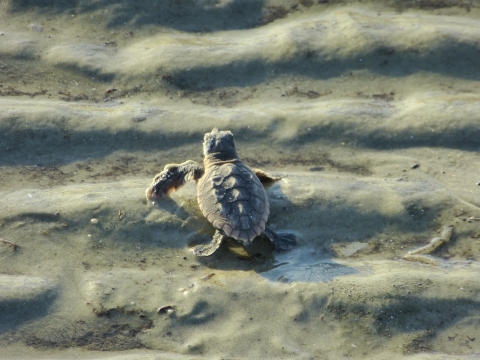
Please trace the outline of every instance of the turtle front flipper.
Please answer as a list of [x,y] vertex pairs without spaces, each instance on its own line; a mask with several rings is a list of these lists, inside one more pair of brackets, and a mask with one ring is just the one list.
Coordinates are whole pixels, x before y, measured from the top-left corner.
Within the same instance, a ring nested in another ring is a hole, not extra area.
[[261,169],[255,168],[251,168],[251,169],[259,179],[264,186],[266,185],[268,186],[273,184],[274,182],[282,179],[282,177],[273,175],[273,174],[268,173]]
[[183,186],[188,181],[193,180],[197,180],[204,174],[204,169],[201,165],[191,160],[189,160],[181,164],[170,164],[165,166],[164,170],[155,176],[152,183],[145,193],[148,200],[155,200],[167,196],[170,191],[175,191]]
[[212,255],[220,246],[221,242],[227,237],[218,230],[216,230],[216,232],[213,237],[212,241],[208,244],[195,246],[192,250],[196,256],[202,256],[204,257]]
[[294,246],[298,245],[297,244],[296,236],[292,233],[282,233],[280,234],[275,232],[270,228],[267,226],[265,226],[265,230],[261,233],[266,236],[267,236],[277,249],[282,250],[287,250]]

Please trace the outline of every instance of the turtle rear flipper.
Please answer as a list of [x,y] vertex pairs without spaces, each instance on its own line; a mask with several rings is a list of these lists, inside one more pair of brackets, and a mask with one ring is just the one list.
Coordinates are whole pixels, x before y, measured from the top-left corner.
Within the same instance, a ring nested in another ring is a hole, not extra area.
[[297,244],[296,236],[292,233],[277,233],[267,226],[266,226],[264,232],[263,230],[263,235],[267,236],[277,249],[282,250],[287,250],[294,246],[298,245]]
[[181,164],[170,164],[165,166],[164,170],[155,176],[151,185],[146,192],[147,199],[154,200],[167,196],[171,191],[175,191],[183,186],[187,181],[194,180],[198,180],[203,175],[204,169],[201,165],[191,160],[189,160]]
[[213,237],[212,241],[208,244],[195,246],[192,250],[196,256],[202,256],[204,257],[212,255],[220,246],[221,242],[223,241],[226,236],[222,234],[219,230],[216,230],[216,232]]

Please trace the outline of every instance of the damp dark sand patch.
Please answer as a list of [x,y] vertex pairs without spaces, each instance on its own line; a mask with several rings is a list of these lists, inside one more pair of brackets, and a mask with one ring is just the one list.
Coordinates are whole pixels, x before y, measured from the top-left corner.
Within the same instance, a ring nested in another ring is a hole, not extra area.
[[[16,341],[24,342],[26,345],[40,350],[50,348],[63,349],[81,347],[87,350],[100,351],[122,351],[147,347],[136,336],[152,327],[152,322],[137,313],[131,314],[125,314],[120,310],[111,310],[105,313],[99,315],[102,317],[97,321],[87,320],[89,321],[79,320],[73,321],[70,326],[64,327],[59,327],[54,324],[43,324],[47,328],[41,331],[37,330],[31,331],[26,330],[16,336]],[[107,323],[104,318],[108,319]]]

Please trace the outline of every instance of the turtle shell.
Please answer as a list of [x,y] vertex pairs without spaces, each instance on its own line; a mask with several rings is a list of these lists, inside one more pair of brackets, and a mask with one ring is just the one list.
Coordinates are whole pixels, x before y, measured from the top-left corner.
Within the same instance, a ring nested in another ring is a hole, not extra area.
[[233,163],[226,163],[209,167],[197,185],[197,199],[203,214],[213,226],[225,234],[237,240],[248,244],[264,230],[270,211],[268,198],[264,188],[260,181],[253,171],[242,162],[237,160]]

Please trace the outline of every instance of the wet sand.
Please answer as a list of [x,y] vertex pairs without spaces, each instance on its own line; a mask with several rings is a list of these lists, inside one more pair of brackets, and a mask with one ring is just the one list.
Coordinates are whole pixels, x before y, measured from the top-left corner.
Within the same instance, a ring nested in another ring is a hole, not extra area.
[[[475,3],[462,1],[217,1],[53,1],[8,1],[0,3],[0,354],[1,359],[27,358],[136,359],[245,358],[324,359],[363,358],[459,359],[480,357],[480,82],[480,9]],[[283,177],[267,189],[271,205],[270,225],[276,230],[288,230],[298,235],[298,247],[286,252],[276,252],[266,238],[257,238],[250,249],[228,241],[210,258],[196,258],[189,248],[209,241],[215,230],[199,211],[193,182],[156,205],[146,201],[145,190],[165,164],[194,160],[202,163],[202,135],[215,127],[233,131],[240,156],[250,165]],[[451,224],[454,236],[420,261],[406,261],[405,254],[428,244]]]

